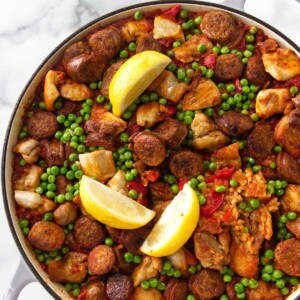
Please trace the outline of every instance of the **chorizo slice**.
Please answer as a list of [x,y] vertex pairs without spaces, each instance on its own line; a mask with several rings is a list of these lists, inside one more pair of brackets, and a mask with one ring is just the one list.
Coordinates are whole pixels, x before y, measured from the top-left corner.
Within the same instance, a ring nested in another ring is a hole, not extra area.
[[300,276],[300,242],[297,238],[292,238],[279,242],[277,245],[274,252],[275,257],[275,261],[276,263],[283,272],[291,276]]
[[27,120],[28,134],[32,137],[37,139],[46,138],[52,137],[58,129],[58,123],[56,119],[56,115],[55,114],[51,112],[37,111]]
[[179,179],[182,178],[189,178],[197,176],[202,173],[203,169],[202,162],[202,157],[198,154],[196,154],[196,153],[186,149],[182,149],[172,154],[169,161],[169,167],[171,172],[175,177]]
[[63,229],[58,225],[52,222],[46,221],[39,221],[33,225],[28,235],[28,239],[29,241],[33,246],[42,250],[49,251],[53,251],[57,250],[61,248],[63,244],[65,239],[65,235]]
[[159,181],[152,183],[151,181],[149,184],[149,189],[153,200],[163,201],[172,200],[174,197],[174,195],[171,189],[169,184],[165,182]]
[[108,278],[106,286],[106,291],[107,295],[110,300],[127,300],[133,290],[133,286],[132,279],[128,276],[120,273],[116,273]]
[[295,235],[294,236],[298,239],[300,239],[300,217],[298,217],[294,220],[289,220],[286,222],[286,226],[291,233]]
[[98,281],[93,281],[89,283],[88,284],[86,288],[85,300],[106,300],[108,299],[106,295],[106,287],[104,282],[100,281],[96,280]]
[[70,45],[65,51],[63,56],[62,63],[65,69],[66,69],[67,63],[73,58],[82,54],[89,54],[91,50],[87,42],[81,41],[75,43]]
[[222,115],[218,115],[216,116],[215,121],[217,125],[221,130],[221,131],[230,136],[236,138],[245,138],[251,130],[253,126],[253,122],[251,120],[248,116],[245,116],[238,112],[230,111],[231,112],[227,112]]
[[278,154],[277,159],[276,161],[278,174],[280,179],[286,180],[291,183],[300,184],[300,165],[299,161],[290,154],[286,152],[282,152]]
[[180,279],[172,278],[167,285],[165,290],[164,292],[164,296],[166,300],[179,300],[186,299],[188,295],[188,283],[184,280]]
[[153,133],[149,132],[144,132],[140,134],[134,139],[134,151],[139,159],[149,166],[157,166],[161,164],[164,160],[166,156],[166,150],[164,141],[158,137],[158,136]]

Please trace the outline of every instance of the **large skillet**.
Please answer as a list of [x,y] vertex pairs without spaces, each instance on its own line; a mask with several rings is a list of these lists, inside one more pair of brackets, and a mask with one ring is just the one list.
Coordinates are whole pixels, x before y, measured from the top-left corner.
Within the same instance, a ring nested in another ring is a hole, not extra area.
[[[264,22],[246,13],[242,12],[245,0],[225,0],[223,4],[236,7],[236,9],[221,5],[204,2],[188,1],[158,1],[126,7],[101,17],[91,22],[78,30],[71,35],[53,50],[45,60],[41,64],[32,76],[20,96],[12,114],[6,134],[3,152],[1,171],[2,175],[2,188],[4,204],[9,225],[13,236],[21,254],[31,271],[29,273],[26,266],[21,263],[12,282],[12,284],[8,289],[4,299],[8,300],[12,299],[16,300],[22,288],[27,284],[37,279],[55,299],[69,299],[68,295],[63,286],[50,281],[47,275],[41,268],[34,256],[20,229],[16,215],[11,182],[13,153],[12,148],[16,143],[24,109],[31,100],[37,86],[49,69],[51,69],[61,58],[65,48],[69,45],[83,38],[83,37],[97,28],[105,26],[114,21],[130,16],[138,9],[145,11],[152,10],[158,8],[165,10],[171,7],[175,4],[181,4],[186,8],[191,11],[212,9],[216,8],[230,12],[233,16],[247,24],[254,25],[261,27],[269,37],[275,38],[283,48],[291,48],[300,55],[300,48],[288,38],[277,30]],[[300,289],[296,289],[289,299],[297,299],[300,294]],[[36,276],[32,276],[31,272]]]

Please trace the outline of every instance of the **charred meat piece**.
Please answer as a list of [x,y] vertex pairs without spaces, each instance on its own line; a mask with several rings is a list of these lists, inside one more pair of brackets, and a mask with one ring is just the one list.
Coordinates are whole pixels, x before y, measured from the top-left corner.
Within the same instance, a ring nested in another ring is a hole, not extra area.
[[216,63],[214,71],[214,76],[215,80],[222,82],[223,82],[236,78],[240,77],[243,73],[244,69],[244,65],[240,57],[235,54],[225,54],[218,56],[216,59]]
[[76,113],[81,109],[81,103],[76,101],[73,101],[65,99],[62,102],[62,108],[58,110],[55,111],[57,115],[64,114],[62,115],[67,115],[73,113],[77,114]]
[[88,219],[90,218],[84,217],[80,217],[82,218],[77,219],[75,224],[74,231],[76,241],[82,246],[87,249],[92,249],[103,242],[105,238],[105,234],[103,229],[99,222]]
[[164,296],[166,300],[179,300],[186,299],[186,298],[188,295],[188,283],[184,280],[180,279],[172,278],[167,285],[165,290],[164,292]]
[[161,164],[164,160],[166,156],[166,150],[164,141],[158,137],[158,136],[153,133],[149,132],[143,132],[136,137],[134,141],[134,151],[139,159],[143,161],[146,165],[151,166],[157,166]]
[[28,132],[28,134],[32,137],[37,139],[46,138],[53,136],[58,129],[58,125],[55,114],[51,112],[37,111],[27,120]]
[[277,245],[274,252],[275,256],[275,261],[278,265],[281,270],[288,275],[293,276],[300,276],[300,242],[298,239],[292,238],[279,242]]
[[249,82],[250,84],[254,84],[262,87],[266,85],[271,79],[271,77],[265,70],[261,57],[259,55],[255,55],[251,57],[250,57],[246,66],[245,73],[245,77]]
[[96,280],[98,281],[93,281],[87,284],[86,291],[85,300],[108,300],[107,296],[106,295],[106,287],[104,282],[100,281]]
[[65,50],[62,61],[64,67],[66,70],[68,62],[73,58],[82,54],[89,54],[91,50],[90,49],[89,45],[85,42],[84,41],[80,41],[71,45]]
[[71,184],[71,180],[70,182],[64,175],[60,174],[57,174],[59,175],[56,175],[56,193],[59,194],[65,194],[67,192],[66,189],[69,184]]
[[299,216],[294,220],[289,220],[286,222],[286,226],[291,233],[295,235],[294,236],[298,239],[300,239],[300,218]]
[[80,283],[84,280],[87,274],[87,255],[82,253],[76,252],[69,252],[62,261],[58,261],[52,260],[50,263],[48,268],[50,280],[56,282],[61,282]]
[[282,152],[278,154],[276,162],[277,164],[277,168],[278,174],[280,179],[286,180],[291,183],[300,184],[300,164],[299,160],[295,158],[290,154],[286,152]]
[[41,151],[41,155],[45,160],[46,165],[49,167],[56,165],[58,166],[62,166],[64,162],[65,158],[65,155],[64,146],[62,142],[58,140],[54,139],[54,140],[43,139],[40,141]]
[[222,115],[217,115],[215,119],[215,121],[217,125],[221,130],[221,131],[230,136],[236,138],[245,138],[253,127],[253,123],[249,117],[245,116],[238,112],[230,111],[231,112],[227,112]]
[[156,134],[157,136],[163,140],[168,148],[174,148],[180,145],[186,137],[188,132],[187,126],[183,122],[176,120],[172,118],[168,118],[158,125],[152,132]]
[[129,276],[119,273],[117,273],[109,277],[106,286],[106,291],[107,295],[110,300],[127,300],[129,297],[133,289],[133,284],[131,279]]
[[136,53],[139,53],[147,50],[151,50],[159,52],[163,52],[161,44],[155,39],[151,37],[143,37],[138,41],[136,49]]
[[204,269],[191,276],[189,280],[189,288],[193,294],[195,296],[200,299],[202,299],[207,300],[216,298],[221,296],[225,290],[225,284],[221,275],[216,271],[208,269]]
[[65,235],[63,229],[58,225],[52,222],[46,221],[39,221],[33,225],[29,233],[28,238],[29,241],[33,246],[42,250],[49,251],[53,251],[57,250],[61,248],[65,239]]
[[157,181],[158,182],[150,183],[149,186],[150,192],[153,199],[153,200],[162,201],[172,200],[174,198],[174,194],[173,194],[169,184],[165,182]]
[[182,149],[172,154],[169,161],[169,167],[171,172],[175,177],[179,179],[182,178],[189,178],[197,176],[202,173],[203,169],[202,162],[202,157],[198,154],[196,154],[196,153],[186,149]]

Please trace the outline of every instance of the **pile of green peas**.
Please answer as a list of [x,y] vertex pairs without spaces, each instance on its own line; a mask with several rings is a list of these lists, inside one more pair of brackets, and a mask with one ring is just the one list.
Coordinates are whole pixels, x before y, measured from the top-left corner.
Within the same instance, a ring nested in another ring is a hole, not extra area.
[[274,194],[279,197],[283,195],[288,184],[287,181],[283,180],[276,179],[278,180],[272,180],[268,181],[267,186],[267,192],[271,194]]
[[286,222],[290,220],[290,221],[294,221],[298,217],[297,213],[293,211],[289,211],[287,214],[283,214],[279,217],[278,228],[277,238],[280,240],[287,239],[294,237],[294,236],[291,232],[290,233],[286,227]]
[[224,265],[221,270],[220,273],[223,277],[223,281],[226,283],[228,283],[232,281],[234,275],[235,275],[234,271],[229,267],[230,266]]
[[124,260],[128,263],[140,264],[142,261],[142,256],[138,255],[135,255],[129,252],[126,252],[124,255]]
[[30,230],[29,225],[30,227],[30,224],[28,220],[26,219],[20,219],[19,221],[19,225],[21,229],[23,234],[26,235],[28,235]]
[[252,209],[257,209],[260,205],[260,201],[258,199],[252,198],[247,201],[245,201],[239,202],[238,206],[239,208],[247,213],[250,213],[254,210]]
[[160,274],[163,275],[167,275],[168,277],[181,278],[182,276],[182,274],[180,270],[175,269],[172,265],[172,264],[169,260],[165,259],[163,263],[162,270],[161,268]]
[[149,289],[150,288],[155,288],[161,291],[164,291],[166,287],[165,283],[161,281],[157,278],[153,277],[148,280],[145,280],[141,282],[140,286],[145,290]]
[[66,291],[71,293],[74,297],[76,297],[80,294],[81,288],[83,284],[70,283],[66,283],[64,287]]
[[249,156],[245,156],[244,158],[243,156],[243,160],[247,162],[247,168],[252,170],[254,172],[252,173],[257,173],[262,170],[262,166],[257,164],[256,165],[256,161],[255,158]]
[[48,266],[52,260],[59,261],[61,261],[64,255],[68,253],[69,252],[69,248],[67,246],[63,246],[61,249],[53,251],[46,251],[39,249],[35,249],[35,252],[37,256],[38,261],[41,263],[43,263]]

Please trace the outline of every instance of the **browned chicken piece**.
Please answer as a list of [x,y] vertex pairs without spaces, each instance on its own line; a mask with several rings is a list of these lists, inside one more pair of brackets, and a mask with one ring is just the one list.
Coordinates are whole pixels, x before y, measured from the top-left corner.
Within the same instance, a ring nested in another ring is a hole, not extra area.
[[300,108],[293,109],[288,115],[282,117],[280,121],[277,124],[275,128],[275,139],[277,143],[296,158],[300,158],[300,134],[299,136],[300,128]]
[[110,276],[109,277],[106,284],[106,293],[107,295],[110,300],[128,300],[133,290],[133,288],[132,279],[127,275],[119,273],[117,273]]
[[[205,56],[210,53],[211,53],[213,45],[211,42],[205,35],[201,34],[195,34],[187,41],[182,45],[179,47],[173,49],[174,54],[176,59],[180,61],[185,63],[189,63],[193,61],[198,61]],[[200,43],[205,45],[205,51],[201,53],[198,49]]]
[[137,125],[147,128],[151,127],[156,123],[160,121],[161,112],[160,110],[160,106],[158,102],[152,102],[144,104],[143,104],[139,106],[136,112],[136,119]]
[[299,203],[300,195],[300,187],[299,185],[289,184],[288,185],[285,189],[285,191],[284,195],[280,199],[284,206],[288,208],[288,209],[297,213],[300,213],[300,201]]
[[169,201],[155,201],[154,205],[153,206],[152,211],[153,209],[156,213],[155,217],[153,218],[153,222],[156,223],[157,223],[166,207],[171,203],[171,200],[167,200]]
[[164,294],[165,300],[182,300],[187,298],[189,290],[188,287],[188,283],[184,280],[180,279],[172,278],[168,283],[164,292]]
[[43,217],[45,213],[53,211],[57,206],[54,202],[54,201],[49,199],[46,197],[42,195],[41,197],[43,202],[41,202],[43,203],[36,208],[37,209],[32,209],[31,212],[35,215]]
[[122,36],[123,38],[127,43],[133,41],[137,41],[148,34],[149,31],[152,30],[153,26],[151,22],[150,22],[145,19],[141,19],[143,20],[138,20],[126,22],[121,29]]
[[85,300],[108,300],[106,293],[106,287],[104,282],[100,281],[96,280],[98,281],[93,281],[89,283],[88,284],[86,287],[86,291]]
[[251,198],[258,198],[263,199],[268,197],[267,192],[267,183],[261,172],[254,174],[250,177],[250,181],[248,178],[248,183],[244,188],[242,194],[243,196]]
[[31,164],[35,163],[38,159],[40,154],[40,144],[37,140],[30,138],[26,138],[20,141],[14,146],[13,151],[22,155],[22,158],[27,162],[25,163]]
[[274,251],[276,267],[280,269],[286,274],[292,276],[300,276],[300,242],[299,240],[295,238],[291,238],[291,239],[284,240],[278,243]]
[[65,239],[65,235],[63,229],[58,225],[52,222],[46,221],[39,221],[34,224],[30,230],[29,234],[28,235],[28,239],[31,245],[42,250],[49,251],[53,251],[57,250],[61,248],[63,244]]
[[167,258],[171,263],[173,267],[177,270],[180,270],[183,276],[188,276],[188,263],[187,258],[185,253],[187,253],[182,249],[184,248],[181,248],[172,254],[167,256]]
[[[222,233],[222,239],[220,239],[218,235],[214,235],[208,232],[200,232],[199,229],[194,232],[193,236],[194,244],[195,254],[197,258],[200,262],[203,267],[218,270],[222,270],[222,265],[228,265],[230,261],[229,253],[229,248],[230,234],[227,232]],[[225,242],[225,245],[220,242],[221,240]]]
[[156,288],[150,288],[146,290],[139,286],[135,288],[131,296],[130,300],[165,300],[165,299],[160,291]]
[[244,242],[242,242],[233,237],[230,244],[230,256],[231,260],[229,265],[233,271],[242,277],[253,278],[257,278],[258,273],[259,255],[258,250],[252,248],[251,246]]
[[292,98],[292,102],[295,107],[296,108],[300,108],[300,93],[299,93],[297,94],[296,95],[296,96]]
[[160,271],[161,270],[163,261],[162,258],[156,257],[152,257],[144,255],[142,259],[142,263],[137,266],[132,274],[133,281],[134,283],[134,287],[137,287],[142,281],[150,279],[150,278],[158,276]]
[[78,213],[78,206],[71,202],[66,202],[62,204],[53,212],[54,221],[61,226],[65,226],[73,222],[77,219]]
[[203,269],[190,277],[189,282],[189,288],[194,296],[198,299],[208,300],[218,298],[224,293],[225,289],[225,284],[222,277],[219,272],[213,270],[207,269]]
[[55,139],[53,140],[43,139],[41,140],[40,141],[41,151],[41,155],[45,160],[46,166],[50,167],[55,165],[62,166],[65,160],[65,151],[63,143],[60,141]]
[[88,98],[92,98],[94,94],[92,90],[86,85],[82,83],[79,83],[75,81],[68,79],[64,81],[64,83],[59,86],[60,95],[64,98],[68,99],[72,101],[81,101]]
[[180,82],[172,72],[165,70],[151,83],[151,84],[148,88],[149,90],[154,91],[160,96],[165,98],[175,103],[178,103],[182,98],[184,94],[187,90],[188,88],[188,84],[183,82]]
[[246,290],[247,299],[250,300],[279,300],[283,299],[279,289],[278,289],[274,283],[269,283],[262,280],[258,280],[258,287],[254,289],[248,288]]
[[30,165],[19,168],[19,171],[14,173],[12,178],[13,188],[15,190],[30,191],[34,192],[36,187],[39,185],[40,181],[40,177],[43,172],[43,168],[35,165]]
[[218,105],[221,101],[221,95],[219,90],[215,83],[211,80],[206,78],[199,79],[194,80],[190,86],[190,91],[184,95],[183,106],[183,111],[190,110],[198,110]]
[[290,154],[286,152],[281,152],[277,155],[277,159],[276,161],[277,165],[278,177],[283,180],[285,180],[291,183],[300,184],[300,164],[299,159],[296,158]]
[[300,239],[300,218],[299,216],[294,220],[289,220],[286,222],[286,226],[289,231],[298,239]]
[[286,114],[291,110],[293,106],[291,100],[291,95],[289,89],[283,88],[278,88],[274,89],[265,89],[258,92],[256,99],[256,104],[255,108],[257,113],[260,118],[265,119],[278,114],[282,113]]
[[163,49],[162,46],[159,41],[158,41],[152,37],[149,36],[148,38],[147,36],[140,39],[139,40],[137,44],[136,51],[136,53],[139,53],[145,51],[150,50],[163,53]]
[[156,201],[163,201],[172,200],[174,197],[174,195],[171,189],[169,184],[165,182],[159,181],[152,183],[149,183],[149,189],[153,200]]
[[223,229],[221,225],[221,219],[218,217],[213,215],[209,217],[207,217],[200,215],[199,222],[199,231],[211,233],[209,234],[221,234],[223,231]]
[[239,149],[240,145],[238,142],[222,148],[215,151],[214,150],[213,156],[215,159],[218,166],[223,167],[235,167],[236,169],[240,169],[241,165],[241,159],[239,153]]
[[62,261],[58,261],[52,260],[49,265],[48,269],[50,280],[56,282],[61,282],[80,283],[84,280],[87,274],[87,255],[82,253],[76,252],[69,252],[63,259]]
[[279,46],[276,40],[275,40],[271,38],[267,38],[266,40],[257,43],[258,50],[259,50],[261,54],[263,54],[276,51],[276,50]]

